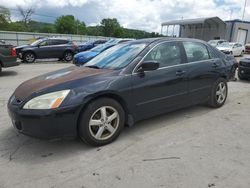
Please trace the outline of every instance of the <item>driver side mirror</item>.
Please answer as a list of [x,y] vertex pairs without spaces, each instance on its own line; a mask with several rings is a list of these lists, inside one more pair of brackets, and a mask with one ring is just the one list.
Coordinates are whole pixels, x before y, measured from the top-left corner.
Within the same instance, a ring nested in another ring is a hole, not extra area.
[[140,66],[137,71],[138,72],[150,71],[157,70],[159,67],[159,62],[155,61],[144,61]]

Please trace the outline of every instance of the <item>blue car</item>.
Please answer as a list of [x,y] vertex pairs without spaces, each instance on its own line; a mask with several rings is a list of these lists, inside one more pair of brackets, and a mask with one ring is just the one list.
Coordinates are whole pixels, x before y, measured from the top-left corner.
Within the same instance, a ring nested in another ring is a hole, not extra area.
[[112,39],[110,40],[104,44],[98,46],[88,51],[82,52],[79,53],[74,56],[73,63],[78,66],[80,66],[86,63],[93,58],[109,48],[113,47],[115,45],[124,42],[131,41],[131,39]]
[[78,44],[78,52],[81,52],[89,50],[99,45],[103,44],[107,42],[107,40],[94,40],[96,41],[91,41],[80,44]]

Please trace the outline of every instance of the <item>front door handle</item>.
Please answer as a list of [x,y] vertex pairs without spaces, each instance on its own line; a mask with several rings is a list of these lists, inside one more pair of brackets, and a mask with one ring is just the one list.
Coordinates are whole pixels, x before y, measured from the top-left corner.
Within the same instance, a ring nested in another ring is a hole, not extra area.
[[185,74],[187,72],[185,71],[180,70],[176,72],[176,76],[181,76]]
[[213,62],[212,67],[215,68],[219,67],[219,63]]

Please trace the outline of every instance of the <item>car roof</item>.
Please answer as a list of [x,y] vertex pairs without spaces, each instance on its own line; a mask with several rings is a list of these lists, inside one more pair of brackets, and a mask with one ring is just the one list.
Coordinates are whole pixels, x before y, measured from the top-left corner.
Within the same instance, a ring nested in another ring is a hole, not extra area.
[[51,37],[49,38],[45,38],[43,39],[50,40],[64,40],[69,41],[69,39],[63,38],[57,38]]
[[140,39],[127,42],[128,43],[132,43],[130,44],[137,43],[141,43],[150,44],[156,42],[172,41],[174,42],[175,41],[191,42],[198,42],[206,44],[205,43],[207,42],[197,39],[189,38],[185,38],[169,37],[161,37],[159,38],[154,38]]

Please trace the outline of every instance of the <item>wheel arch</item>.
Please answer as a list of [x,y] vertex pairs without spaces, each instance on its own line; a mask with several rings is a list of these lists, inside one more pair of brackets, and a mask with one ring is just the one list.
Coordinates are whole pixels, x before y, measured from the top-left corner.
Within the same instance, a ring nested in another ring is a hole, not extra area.
[[134,122],[133,117],[134,116],[130,115],[130,110],[129,112],[128,106],[124,99],[116,93],[109,92],[107,93],[100,93],[93,95],[86,100],[83,105],[79,113],[77,120],[77,129],[78,131],[78,126],[81,118],[81,114],[85,112],[84,111],[89,104],[95,100],[102,98],[109,98],[114,100],[120,104],[124,110],[125,114],[125,125],[132,126]]
[[74,53],[72,49],[65,49],[63,53],[63,55],[67,52],[71,52],[73,55]]
[[34,54],[35,58],[37,58],[37,55],[34,51],[30,50],[26,50],[28,51],[24,51],[22,52],[23,56],[28,53],[30,53]]

